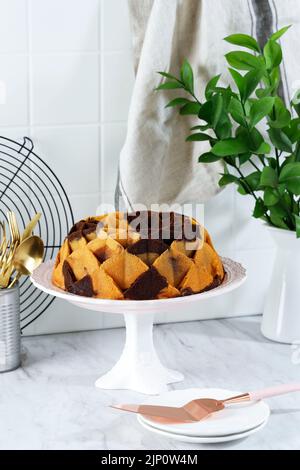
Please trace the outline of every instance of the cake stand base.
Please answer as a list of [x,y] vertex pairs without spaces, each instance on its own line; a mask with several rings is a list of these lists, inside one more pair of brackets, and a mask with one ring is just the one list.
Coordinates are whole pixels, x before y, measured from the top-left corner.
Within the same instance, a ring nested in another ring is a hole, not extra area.
[[182,381],[185,377],[180,373],[166,368],[160,361],[153,344],[153,329],[154,313],[129,312],[124,314],[126,329],[126,342],[121,357],[114,367],[107,373],[96,381],[95,386],[104,389],[128,389],[147,394],[158,394],[168,390],[167,384]]

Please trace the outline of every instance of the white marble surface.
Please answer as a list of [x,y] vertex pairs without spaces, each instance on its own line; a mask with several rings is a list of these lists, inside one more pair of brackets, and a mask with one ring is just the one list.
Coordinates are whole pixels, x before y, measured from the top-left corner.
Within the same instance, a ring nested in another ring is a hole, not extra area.
[[[110,409],[108,405],[119,402],[135,402],[144,400],[142,395],[124,391],[104,391],[94,388],[94,380],[112,366],[120,354],[124,340],[124,329],[116,329],[90,332],[23,338],[23,367],[11,373],[0,374],[0,449],[144,449],[148,450],[201,449],[300,449],[300,393],[269,399],[272,414],[267,426],[260,432],[245,439],[226,444],[210,445],[196,445],[177,442],[152,434],[140,427],[135,416]],[[170,367],[174,366],[185,374],[185,381],[171,388],[206,387],[222,387],[245,391],[269,385],[300,380],[300,351],[294,347],[270,342],[260,335],[260,316],[229,319],[160,325],[155,327],[155,339],[162,361]]]

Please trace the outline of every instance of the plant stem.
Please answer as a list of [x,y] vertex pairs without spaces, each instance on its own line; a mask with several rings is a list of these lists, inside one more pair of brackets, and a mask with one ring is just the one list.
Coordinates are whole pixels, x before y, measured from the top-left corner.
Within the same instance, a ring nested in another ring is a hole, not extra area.
[[251,187],[245,179],[245,177],[239,168],[235,165],[234,166],[234,167],[237,171],[242,179],[243,179],[243,183],[247,188],[247,189],[249,192],[255,199],[257,201],[258,199]]
[[189,93],[196,101],[201,107],[201,103],[196,96],[191,90],[187,89],[182,81],[178,80],[178,82],[180,82],[183,86],[185,91]]
[[254,168],[256,168],[257,171],[261,171],[259,167],[250,159],[252,158],[249,158],[249,162],[251,163]]
[[279,177],[280,171],[280,163],[279,158],[280,156],[277,148],[275,148],[276,161],[277,173]]

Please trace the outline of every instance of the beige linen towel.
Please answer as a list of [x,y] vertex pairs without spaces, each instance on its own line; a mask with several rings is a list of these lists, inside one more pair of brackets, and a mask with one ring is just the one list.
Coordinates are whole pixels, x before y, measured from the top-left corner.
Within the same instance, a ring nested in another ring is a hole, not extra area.
[[[133,48],[136,77],[129,114],[127,137],[120,156],[119,177],[118,186],[127,207],[131,208],[140,203],[150,206],[151,204],[205,202],[219,191],[218,180],[223,166],[219,163],[205,165],[196,163],[198,156],[207,150],[207,143],[186,143],[185,139],[194,121],[190,118],[179,116],[175,109],[165,108],[166,103],[173,97],[178,96],[178,92],[166,91],[155,92],[154,89],[162,80],[156,71],[169,71],[178,76],[180,66],[186,57],[192,65],[195,73],[195,87],[202,100],[206,82],[213,76],[224,71],[226,66],[224,55],[231,47],[222,40],[227,35],[238,32],[257,35],[258,40],[263,41],[274,30],[290,22],[297,23],[299,29],[299,2],[292,0],[281,1],[269,0],[128,0],[133,38]],[[226,84],[229,78],[225,74],[220,83]],[[285,81],[283,92],[288,93],[287,83]]]

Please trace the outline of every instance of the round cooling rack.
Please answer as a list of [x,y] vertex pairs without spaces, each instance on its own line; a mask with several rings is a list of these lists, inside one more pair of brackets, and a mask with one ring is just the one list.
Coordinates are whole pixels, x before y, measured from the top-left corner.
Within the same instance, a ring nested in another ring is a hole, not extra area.
[[[41,212],[42,216],[34,232],[43,239],[45,246],[44,260],[53,259],[74,222],[73,212],[67,195],[62,185],[50,167],[33,151],[34,145],[31,139],[25,136],[22,144],[4,137],[0,137],[0,220],[6,220],[7,211],[13,211],[16,215],[21,232],[36,212]],[[53,297],[39,290],[31,282],[26,276],[20,283],[21,330],[25,328],[45,312],[53,301]]]

